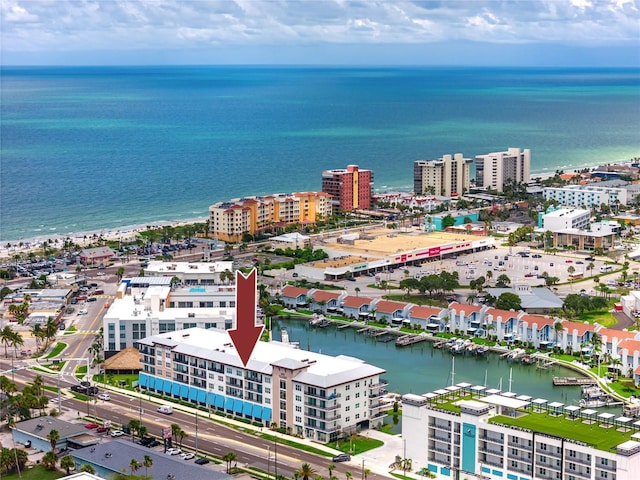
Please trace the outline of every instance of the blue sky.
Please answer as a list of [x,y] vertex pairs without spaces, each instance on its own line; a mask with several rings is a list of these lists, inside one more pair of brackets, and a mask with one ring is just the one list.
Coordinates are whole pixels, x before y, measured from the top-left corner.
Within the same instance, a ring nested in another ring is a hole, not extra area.
[[364,65],[477,65],[586,66],[640,66],[640,0],[473,0],[467,1],[345,0],[2,0],[0,31],[2,65],[278,64]]

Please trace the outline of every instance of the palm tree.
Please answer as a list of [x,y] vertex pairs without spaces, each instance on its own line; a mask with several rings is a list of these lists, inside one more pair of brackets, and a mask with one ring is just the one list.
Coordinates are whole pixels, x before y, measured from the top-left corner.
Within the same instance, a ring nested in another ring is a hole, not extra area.
[[88,464],[83,464],[80,468],[80,472],[84,472],[92,474],[95,474],[95,469],[92,465]]
[[47,469],[51,470],[55,469],[56,464],[58,459],[56,455],[52,452],[48,452],[42,457],[41,462]]
[[333,471],[336,467],[336,465],[332,463],[331,462],[328,466],[329,474],[329,478],[330,480],[333,476]]
[[13,331],[9,325],[7,325],[1,330],[0,331],[0,343],[4,344],[5,352],[5,357],[8,358],[8,347],[10,344],[13,337],[14,332]]
[[560,334],[564,331],[564,327],[561,322],[556,322],[553,327],[555,332],[556,342],[556,346],[558,343],[558,338]]
[[148,468],[152,466],[153,465],[153,461],[152,457],[148,455],[144,455],[144,458],[142,464],[145,468],[145,476],[148,476]]
[[75,467],[75,463],[73,459],[70,455],[65,455],[60,461],[60,467],[66,470],[66,474],[68,475],[70,474],[70,470]]
[[309,480],[316,473],[314,469],[308,463],[304,463],[298,471],[299,476],[304,480]]
[[52,429],[49,433],[46,438],[50,442],[51,448],[51,452],[54,453],[55,451],[56,445],[59,439],[60,439],[60,435],[58,431],[54,429]]
[[347,480],[351,480],[352,476],[353,476],[351,472],[350,471],[346,471],[345,474]]
[[131,459],[130,464],[129,462],[129,467],[131,471],[131,472],[132,477],[134,473],[137,472],[141,465],[137,459]]
[[230,472],[231,467],[231,463],[235,461],[237,458],[236,454],[233,452],[229,452],[222,457],[222,458],[226,463],[226,471],[228,475]]

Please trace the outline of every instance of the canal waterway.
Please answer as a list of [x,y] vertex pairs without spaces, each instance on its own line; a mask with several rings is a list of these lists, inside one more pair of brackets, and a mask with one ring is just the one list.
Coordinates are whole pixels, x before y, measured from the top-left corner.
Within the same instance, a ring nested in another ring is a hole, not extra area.
[[[286,328],[290,342],[298,342],[301,349],[334,356],[342,354],[358,358],[388,371],[383,376],[389,383],[388,392],[422,394],[448,386],[454,383],[466,382],[476,385],[485,385],[489,388],[498,388],[502,390],[563,403],[567,405],[579,405],[581,387],[554,387],[552,380],[554,376],[577,376],[576,372],[556,364],[546,368],[539,368],[535,365],[526,365],[501,358],[498,354],[490,353],[483,356],[463,355],[452,356],[448,351],[434,348],[431,342],[427,341],[404,347],[397,347],[393,341],[385,343],[352,328],[338,329],[334,324],[321,328],[310,326],[306,319],[288,319],[280,318],[273,321],[272,335],[274,340],[281,340],[281,330]],[[452,383],[452,358],[455,358],[454,378]]]

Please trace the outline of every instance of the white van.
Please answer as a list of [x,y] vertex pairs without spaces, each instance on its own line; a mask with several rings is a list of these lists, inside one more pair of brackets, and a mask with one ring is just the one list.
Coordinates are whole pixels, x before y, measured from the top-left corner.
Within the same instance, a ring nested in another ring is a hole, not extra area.
[[157,407],[157,411],[160,413],[168,415],[172,414],[173,410],[174,409],[170,406],[164,405]]
[[602,273],[606,272],[610,272],[613,271],[613,267],[610,265],[602,265],[604,266],[600,266],[599,271]]

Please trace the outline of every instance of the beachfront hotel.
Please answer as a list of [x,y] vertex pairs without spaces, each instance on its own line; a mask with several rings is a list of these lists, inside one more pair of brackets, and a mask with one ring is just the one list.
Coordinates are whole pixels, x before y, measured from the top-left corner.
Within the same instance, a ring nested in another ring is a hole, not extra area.
[[479,155],[475,157],[476,187],[485,189],[490,188],[499,192],[503,191],[504,184],[510,181],[516,183],[528,183],[530,180],[530,173],[531,153],[529,149],[509,148],[507,151],[495,152],[483,155]]
[[617,186],[626,183],[618,181],[607,182],[607,184],[567,185],[560,187],[546,187],[542,190],[545,201],[556,200],[560,205],[584,208],[599,207],[603,204],[611,206],[622,205],[626,205],[633,201],[640,193],[639,185]]
[[370,170],[362,170],[356,165],[348,165],[346,169],[338,169],[326,170],[322,172],[322,191],[331,195],[333,210],[350,211],[358,209],[362,210],[371,208],[371,194],[373,186],[373,172]]
[[323,218],[331,216],[332,212],[331,196],[324,192],[297,192],[290,194],[276,194],[265,196],[246,197],[217,203],[209,207],[209,235],[222,241],[237,242],[242,241],[245,235],[252,235],[270,229],[276,229],[292,224],[312,224]]
[[421,395],[407,394],[402,397],[402,428],[405,451],[404,458],[411,458],[413,471],[425,469],[442,479],[474,478],[520,480],[631,480],[637,478],[640,470],[640,423],[628,418],[538,398],[462,383]]
[[184,330],[149,336],[135,343],[142,355],[143,368],[138,379],[141,388],[168,398],[190,402],[213,411],[223,412],[268,426],[274,424],[296,435],[322,442],[336,441],[343,435],[357,430],[377,427],[382,424],[386,409],[381,400],[387,382],[380,377],[385,371],[356,358],[343,355],[333,357],[299,349],[296,345],[278,342],[258,342],[247,365],[243,365],[227,332],[215,329],[190,328]]
[[470,182],[470,166],[473,159],[465,158],[459,153],[452,155],[445,155],[439,159],[435,160],[418,160],[414,162],[414,194],[419,195],[429,193],[449,197],[462,195],[469,190]]

